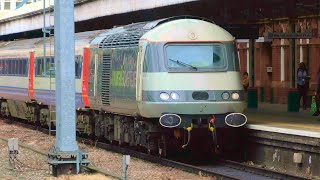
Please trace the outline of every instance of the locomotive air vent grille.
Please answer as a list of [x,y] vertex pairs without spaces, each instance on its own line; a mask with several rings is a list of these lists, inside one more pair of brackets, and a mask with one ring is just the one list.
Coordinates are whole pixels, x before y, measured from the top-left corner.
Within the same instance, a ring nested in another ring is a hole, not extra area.
[[146,31],[135,31],[131,32],[127,32],[115,34],[109,35],[104,38],[99,45],[99,48],[112,48],[127,47],[138,46],[139,41],[142,36],[145,32]]
[[103,56],[102,69],[102,101],[103,105],[110,105],[110,87],[111,73],[110,75],[111,69],[111,56],[109,55],[105,55]]

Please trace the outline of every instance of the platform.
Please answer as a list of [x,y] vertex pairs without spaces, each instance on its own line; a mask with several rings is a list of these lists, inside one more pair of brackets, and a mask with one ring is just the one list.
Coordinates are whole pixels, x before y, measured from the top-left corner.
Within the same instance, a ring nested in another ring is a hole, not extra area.
[[246,128],[256,130],[287,134],[301,136],[316,138],[320,138],[320,116],[316,117],[312,116],[309,109],[304,112],[301,108],[299,112],[287,112],[287,104],[277,104],[263,103],[259,103],[258,108],[256,109],[247,109],[245,113],[248,119],[247,123]]
[[[268,168],[282,172],[287,172],[304,177],[311,178],[320,177],[320,172],[318,166],[320,162],[320,116],[316,117],[313,117],[309,109],[306,111],[300,110],[300,112],[288,112],[286,104],[281,104],[259,103],[257,109],[247,109],[245,113],[248,119],[247,125],[243,129],[243,137],[245,140],[242,146],[244,151],[243,156],[244,161],[260,165],[263,167]],[[302,158],[297,159],[298,156]]]

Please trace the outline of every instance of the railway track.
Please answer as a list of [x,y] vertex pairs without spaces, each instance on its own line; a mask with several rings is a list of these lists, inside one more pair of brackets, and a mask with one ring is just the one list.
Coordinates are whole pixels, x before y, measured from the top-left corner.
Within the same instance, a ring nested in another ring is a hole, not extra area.
[[[77,137],[77,141],[87,144],[92,145],[102,149],[118,153],[129,155],[136,158],[155,163],[165,166],[176,168],[185,171],[196,174],[200,174],[212,176],[218,179],[229,179],[246,180],[251,179],[255,180],[276,179],[288,179],[292,180],[309,179],[307,178],[301,177],[286,173],[279,172],[250,165],[248,165],[232,161],[224,160],[215,161],[204,165],[193,165],[173,160],[162,158],[137,151],[132,150],[113,145],[91,140],[85,138]],[[14,121],[6,118],[6,122],[12,123],[27,128],[35,130],[48,134],[48,129],[38,128],[33,125],[27,124],[20,122]],[[88,167],[88,169],[95,172],[99,172],[106,175],[108,175],[101,170],[97,169],[93,167]]]

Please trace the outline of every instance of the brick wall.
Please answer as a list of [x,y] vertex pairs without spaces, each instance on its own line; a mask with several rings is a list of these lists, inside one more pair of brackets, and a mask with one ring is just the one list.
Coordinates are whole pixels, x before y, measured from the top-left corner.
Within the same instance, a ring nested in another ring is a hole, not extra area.
[[237,43],[237,47],[239,54],[240,68],[241,76],[244,72],[248,72],[247,67],[247,52],[248,48],[247,47],[247,43]]
[[[264,101],[269,103],[273,93],[273,103],[287,103],[287,98],[288,90],[292,85],[292,58],[289,39],[284,39],[281,44],[281,39],[273,39],[272,42],[256,42],[255,46],[254,69],[255,87],[257,87],[259,100],[261,101],[261,91],[260,87],[264,87]],[[295,69],[293,70],[295,74],[295,83],[296,81],[296,71],[299,65],[301,55],[303,61],[308,65],[309,73],[311,77],[310,83],[312,91],[314,89],[318,70],[320,66],[320,37],[314,37],[311,39],[295,39],[296,46],[295,53]],[[265,35],[268,32],[290,32],[288,20],[279,20],[260,25],[259,32],[261,37]],[[309,18],[307,19],[300,19],[296,20],[297,32],[313,31],[318,30],[318,18]],[[237,43],[238,53],[239,51],[240,67],[240,73],[247,72],[247,49],[248,51],[247,43]],[[283,53],[283,77],[281,77],[281,48]],[[267,72],[268,65],[272,67],[273,71],[271,74]],[[302,54],[300,54],[300,46],[302,49]]]
[[[270,50],[270,46],[267,42],[255,43],[256,50],[255,59],[255,84],[258,89],[259,101],[260,99],[260,87],[264,87],[264,100],[268,102],[271,97],[271,88],[273,92],[273,103],[287,103],[287,96],[288,90],[291,86],[292,72],[292,63],[291,50],[289,44],[290,44],[288,39],[284,40],[281,46],[281,39],[273,39],[271,45],[271,53]],[[313,89],[316,79],[317,72],[320,65],[320,38],[316,37],[309,40],[303,39],[296,39],[296,51],[295,57],[296,57],[294,73],[296,74],[296,70],[300,62],[300,47],[302,47],[302,61],[309,65],[309,72],[311,76],[310,84]],[[288,20],[279,20],[260,25],[260,36],[264,36],[268,32],[290,32]],[[310,18],[308,19],[298,19],[296,24],[299,33],[318,29],[318,18]],[[281,76],[281,49],[283,49],[283,55],[284,75],[282,80]],[[274,72],[270,73],[266,72],[266,66],[272,66]]]

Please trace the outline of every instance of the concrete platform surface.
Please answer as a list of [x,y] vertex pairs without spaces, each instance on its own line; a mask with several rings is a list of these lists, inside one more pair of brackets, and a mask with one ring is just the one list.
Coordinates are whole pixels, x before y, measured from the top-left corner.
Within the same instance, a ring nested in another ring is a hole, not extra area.
[[245,113],[248,119],[248,123],[247,123],[246,127],[250,129],[281,133],[302,136],[320,138],[320,116],[316,117],[312,116],[309,109],[304,111],[300,108],[300,112],[287,112],[287,105],[279,104],[259,103],[258,108],[256,109],[247,109]]

